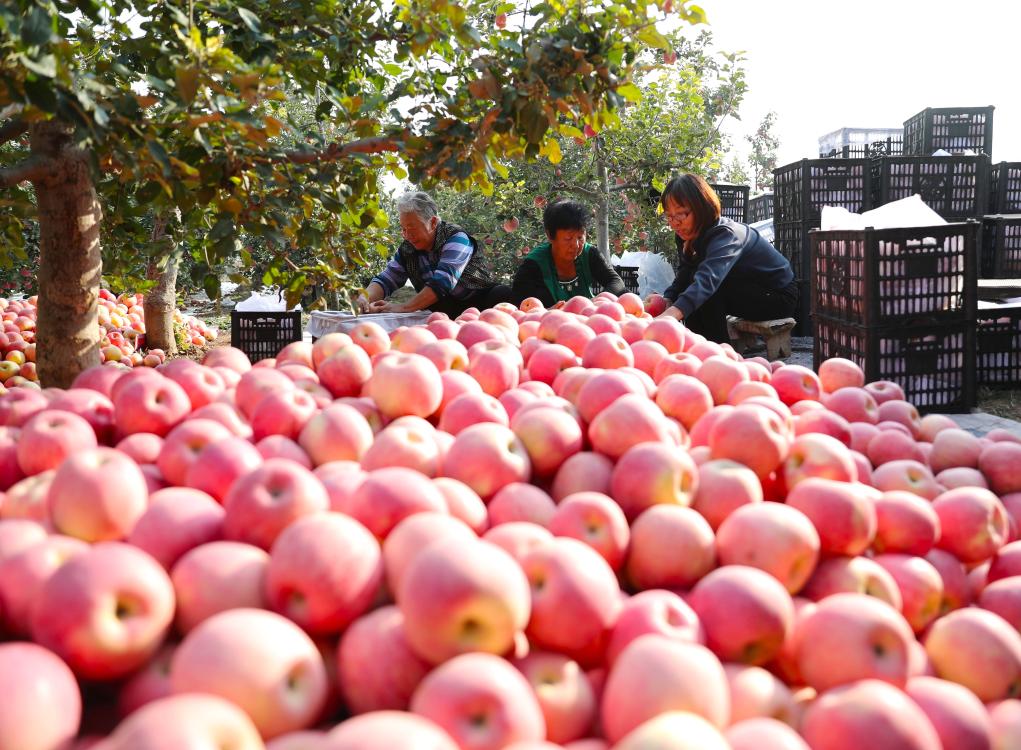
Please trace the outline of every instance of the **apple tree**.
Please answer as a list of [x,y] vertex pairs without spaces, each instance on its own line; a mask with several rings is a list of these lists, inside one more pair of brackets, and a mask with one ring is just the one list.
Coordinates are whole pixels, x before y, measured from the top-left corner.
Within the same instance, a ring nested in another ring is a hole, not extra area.
[[[448,187],[439,191],[436,197],[445,215],[472,230],[490,248],[496,270],[512,274],[522,252],[544,239],[540,216],[547,200],[572,196],[592,206],[596,215],[597,244],[604,253],[643,249],[668,250],[673,247],[672,236],[657,218],[655,202],[650,201],[650,190],[662,187],[671,173],[682,169],[708,175],[720,170],[726,143],[719,130],[726,118],[737,117],[746,87],[741,57],[715,51],[710,32],[703,30],[689,39],[678,34],[667,41],[671,51],[647,50],[634,69],[634,81],[641,94],[626,88],[624,93],[632,98],[597,124],[581,128],[563,127],[559,136],[560,160],[511,164],[507,177],[497,180],[492,195],[475,190],[464,194]],[[508,233],[504,223],[513,217],[521,225]]]
[[[104,202],[99,184],[106,180],[155,217],[181,215],[180,224],[210,271],[230,257],[246,257],[242,236],[260,237],[276,255],[267,277],[282,284],[291,300],[299,297],[311,272],[327,274],[340,288],[357,286],[358,271],[372,253],[384,254],[387,217],[379,200],[382,171],[425,185],[448,183],[490,191],[510,158],[560,158],[556,132],[604,125],[635,88],[631,76],[643,46],[664,43],[655,25],[669,14],[692,22],[702,17],[696,5],[669,0],[550,0],[530,6],[521,25],[492,23],[498,14],[514,15],[515,5],[487,0],[416,2],[412,0],[190,0],[12,0],[0,8],[0,144],[16,141],[27,155],[0,163],[4,205],[20,208],[0,214],[0,233],[12,238],[24,227],[29,195],[39,223],[39,372],[44,384],[65,386],[83,369],[99,362],[96,302],[103,265]],[[301,101],[312,109],[311,127],[289,116],[288,104]],[[316,262],[303,268],[289,257],[297,247],[315,248]],[[158,258],[169,244],[153,233],[145,251]],[[109,250],[132,256],[138,245],[113,242]]]

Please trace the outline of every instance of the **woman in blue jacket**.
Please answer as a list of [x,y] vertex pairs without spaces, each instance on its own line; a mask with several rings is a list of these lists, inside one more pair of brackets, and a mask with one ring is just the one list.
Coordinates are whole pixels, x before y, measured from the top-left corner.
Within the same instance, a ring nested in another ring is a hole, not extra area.
[[725,317],[732,315],[751,320],[766,320],[793,317],[797,307],[798,288],[789,262],[754,227],[720,216],[720,199],[702,177],[685,173],[670,180],[661,197],[664,218],[675,233],[679,257],[674,281],[663,294],[670,305],[662,315],[682,320],[688,328],[718,343],[729,342]]

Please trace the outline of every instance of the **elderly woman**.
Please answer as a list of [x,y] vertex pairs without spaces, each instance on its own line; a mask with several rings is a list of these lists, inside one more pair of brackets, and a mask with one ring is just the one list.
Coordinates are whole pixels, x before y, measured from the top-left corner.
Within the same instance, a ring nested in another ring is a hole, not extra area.
[[[480,244],[463,229],[440,219],[437,205],[426,192],[409,192],[398,198],[397,205],[403,241],[382,272],[373,278],[356,302],[361,312],[410,312],[425,309],[447,313],[451,317],[455,317],[471,306],[484,309],[510,299],[510,287],[495,283]],[[409,280],[418,294],[401,306],[385,300]]]
[[515,275],[513,283],[513,298],[518,302],[530,297],[538,298],[547,308],[560,305],[574,296],[592,297],[597,287],[618,295],[625,293],[624,283],[601,253],[592,245],[586,243],[586,229],[589,213],[585,206],[571,200],[561,200],[547,205],[543,215],[543,222],[548,241],[537,246],[528,253]]
[[798,288],[789,262],[754,228],[721,216],[719,198],[705,180],[692,173],[672,178],[660,197],[665,219],[676,235],[679,259],[674,281],[663,294],[670,305],[662,315],[682,320],[688,328],[720,344],[729,341],[726,322],[727,314],[753,320],[769,320],[794,316],[798,299]]

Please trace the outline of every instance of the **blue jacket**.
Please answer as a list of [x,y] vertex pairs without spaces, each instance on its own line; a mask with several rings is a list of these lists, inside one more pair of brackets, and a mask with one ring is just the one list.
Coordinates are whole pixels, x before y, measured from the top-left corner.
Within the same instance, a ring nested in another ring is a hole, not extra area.
[[779,290],[786,288],[795,279],[790,264],[756,229],[722,216],[716,223],[706,229],[691,243],[693,254],[689,255],[683,251],[683,242],[677,237],[679,259],[674,280],[664,293],[664,297],[687,317],[709,299],[729,275],[759,283],[766,289]]

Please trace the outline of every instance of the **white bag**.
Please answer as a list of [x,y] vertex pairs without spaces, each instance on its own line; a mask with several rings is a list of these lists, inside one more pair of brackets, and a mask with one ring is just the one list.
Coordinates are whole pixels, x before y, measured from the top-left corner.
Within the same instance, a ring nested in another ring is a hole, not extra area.
[[[262,293],[253,291],[249,297],[236,305],[234,309],[239,312],[282,312],[286,311],[286,304],[281,293],[271,291]],[[292,310],[301,310],[300,304],[296,304]]]

